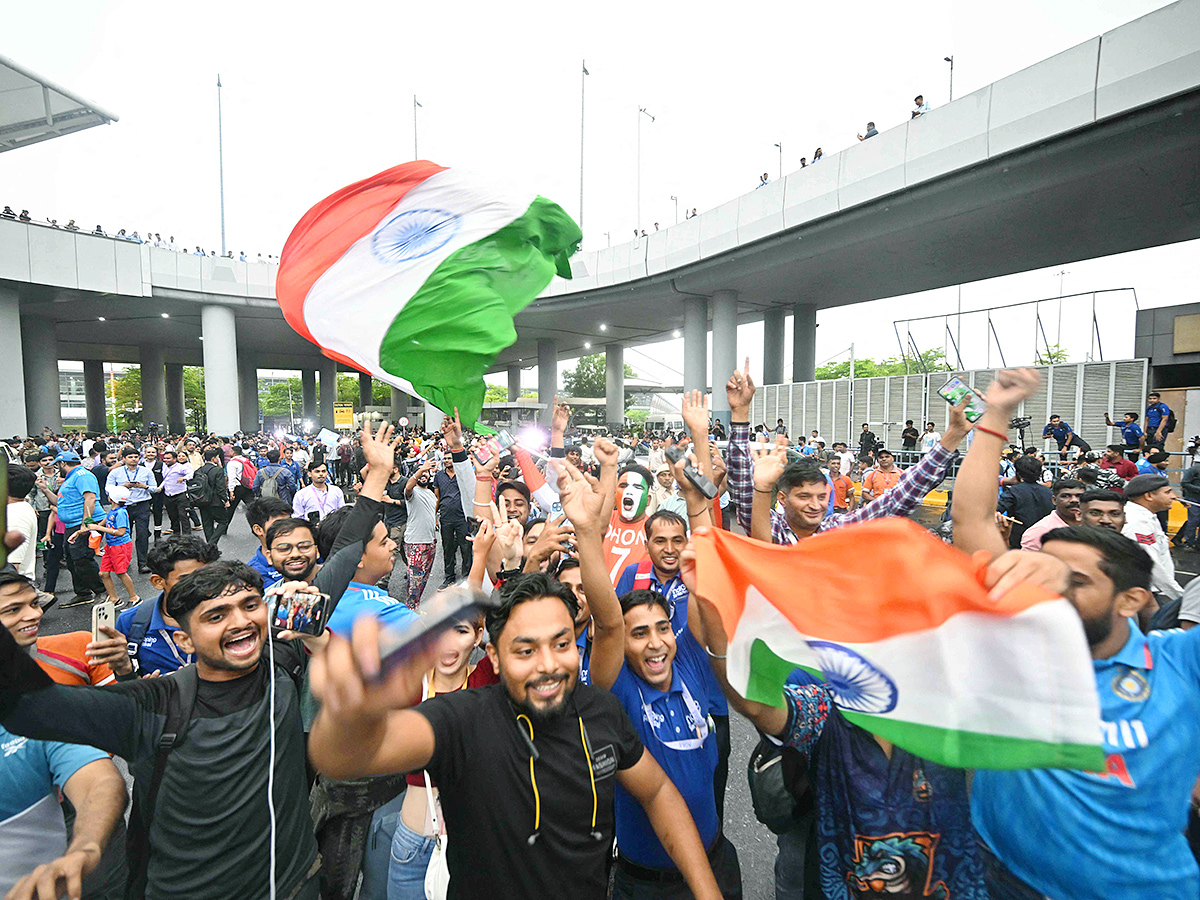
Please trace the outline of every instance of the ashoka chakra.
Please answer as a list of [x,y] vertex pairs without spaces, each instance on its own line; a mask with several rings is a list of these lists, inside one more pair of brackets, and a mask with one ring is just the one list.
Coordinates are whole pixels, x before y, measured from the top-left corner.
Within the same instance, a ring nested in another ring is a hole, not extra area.
[[892,711],[898,703],[898,691],[891,678],[856,652],[842,645],[826,641],[808,640],[808,644],[817,656],[819,667],[823,673],[835,703],[842,709],[869,714],[882,714]]
[[460,228],[460,217],[453,213],[438,209],[418,209],[399,213],[384,223],[372,238],[372,253],[383,262],[398,263],[420,258],[438,250],[452,239]]

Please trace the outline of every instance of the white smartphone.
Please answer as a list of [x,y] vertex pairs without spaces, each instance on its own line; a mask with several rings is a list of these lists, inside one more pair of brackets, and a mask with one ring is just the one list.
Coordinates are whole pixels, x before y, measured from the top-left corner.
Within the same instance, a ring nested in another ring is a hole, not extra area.
[[99,630],[103,625],[115,629],[116,621],[116,612],[114,604],[107,600],[92,606],[92,637],[94,641],[105,640],[109,638]]

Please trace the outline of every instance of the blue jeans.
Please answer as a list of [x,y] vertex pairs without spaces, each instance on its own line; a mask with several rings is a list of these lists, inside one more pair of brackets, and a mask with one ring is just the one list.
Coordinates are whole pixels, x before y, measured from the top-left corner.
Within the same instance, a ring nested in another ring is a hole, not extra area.
[[819,861],[815,853],[814,840],[815,813],[811,810],[797,818],[796,824],[789,830],[776,836],[778,851],[774,864],[775,886],[775,900],[817,900],[821,895],[819,884]]
[[388,877],[387,900],[425,900],[424,884],[427,868],[436,843],[434,837],[427,838],[412,831],[401,821],[397,823],[393,838]]

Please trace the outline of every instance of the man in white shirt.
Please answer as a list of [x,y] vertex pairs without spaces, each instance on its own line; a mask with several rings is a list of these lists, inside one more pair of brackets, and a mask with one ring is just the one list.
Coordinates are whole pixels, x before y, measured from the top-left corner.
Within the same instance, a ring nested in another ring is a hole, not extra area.
[[339,486],[328,484],[328,470],[325,463],[310,464],[308,468],[311,483],[297,492],[293,500],[293,515],[297,518],[308,519],[314,512],[320,522],[330,513],[344,505],[344,495]]
[[[1168,600],[1179,599],[1184,591],[1176,580],[1174,562],[1170,552],[1170,543],[1156,514],[1170,508],[1175,498],[1167,478],[1159,475],[1142,474],[1131,479],[1125,487],[1126,505],[1126,523],[1121,533],[1136,541],[1148,552],[1153,560],[1151,587],[1153,593]],[[1154,609],[1150,609],[1145,619],[1153,618]]]
[[916,118],[930,111],[930,107],[925,101],[922,95],[917,95],[914,99],[914,103],[916,107],[912,113],[912,118]]
[[854,468],[856,458],[854,454],[848,451],[848,447],[846,443],[842,441],[834,442],[833,449],[834,452],[841,462],[841,473],[849,477]]
[[920,450],[923,454],[931,451],[941,440],[941,435],[935,429],[935,423],[931,422],[926,422],[925,431],[921,436],[919,443]]
[[8,552],[8,562],[15,566],[20,574],[30,580],[34,578],[36,563],[36,544],[38,536],[38,516],[32,505],[26,499],[33,490],[36,482],[36,477],[33,471],[26,466],[13,464],[8,469],[7,491],[6,526],[8,531],[16,531],[24,536],[23,544]]

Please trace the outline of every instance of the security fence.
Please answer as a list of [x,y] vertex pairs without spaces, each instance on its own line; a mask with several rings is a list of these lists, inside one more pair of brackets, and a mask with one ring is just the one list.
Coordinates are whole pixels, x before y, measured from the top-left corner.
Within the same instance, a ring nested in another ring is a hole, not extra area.
[[[764,423],[770,431],[781,417],[793,440],[816,429],[830,447],[837,440],[855,446],[864,421],[888,448],[899,450],[906,420],[912,419],[917,430],[924,431],[924,423],[932,421],[940,433],[947,426],[948,406],[936,392],[955,375],[982,392],[994,378],[995,368],[866,378],[817,381],[761,386],[754,397],[750,414],[752,425]],[[1018,416],[1031,420],[1024,434],[1024,445],[1057,449],[1056,441],[1041,436],[1051,414],[1061,415],[1081,438],[1097,450],[1122,439],[1118,428],[1105,426],[1106,412],[1118,423],[1125,412],[1143,412],[1147,393],[1148,363],[1144,358],[1103,362],[1075,363],[1036,367],[1044,379],[1038,393],[1023,403]],[[1020,443],[1019,429],[1009,430],[1013,443]]]

